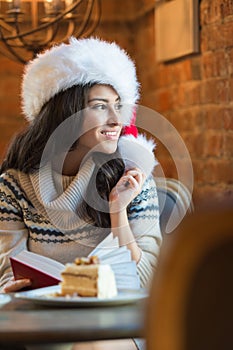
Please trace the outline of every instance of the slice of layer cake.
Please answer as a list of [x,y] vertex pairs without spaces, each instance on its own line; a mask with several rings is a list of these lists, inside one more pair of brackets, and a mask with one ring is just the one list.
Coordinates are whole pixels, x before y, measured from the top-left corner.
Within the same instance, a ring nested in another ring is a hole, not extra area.
[[88,258],[77,258],[74,263],[66,264],[65,268],[61,274],[62,279],[61,286],[61,295],[76,295],[84,297],[88,297],[109,298],[113,297],[117,295],[117,290],[116,286],[115,277],[110,265],[104,264],[100,264],[97,257],[92,257]]

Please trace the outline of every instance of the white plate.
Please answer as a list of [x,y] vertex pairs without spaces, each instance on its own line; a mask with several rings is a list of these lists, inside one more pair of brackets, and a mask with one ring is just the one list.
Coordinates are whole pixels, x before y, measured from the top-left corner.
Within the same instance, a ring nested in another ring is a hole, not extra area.
[[11,301],[11,297],[9,295],[5,294],[0,294],[0,307]]
[[104,306],[118,305],[129,304],[134,303],[140,300],[147,298],[148,294],[144,289],[134,290],[121,290],[116,297],[111,298],[107,299],[103,299],[95,297],[67,297],[53,296],[54,293],[60,293],[60,285],[53,286],[44,288],[36,289],[30,291],[22,292],[15,293],[14,297],[21,299],[31,301],[38,304],[45,305],[50,305],[66,307],[70,306],[81,307]]

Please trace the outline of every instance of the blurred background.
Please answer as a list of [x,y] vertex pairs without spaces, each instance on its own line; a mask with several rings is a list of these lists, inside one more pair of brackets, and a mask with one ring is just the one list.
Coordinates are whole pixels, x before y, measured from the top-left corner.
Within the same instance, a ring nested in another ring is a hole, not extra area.
[[[127,51],[136,62],[138,77],[141,84],[141,97],[140,104],[150,108],[160,113],[172,123],[183,139],[192,159],[194,174],[194,183],[193,200],[195,205],[201,200],[217,201],[233,199],[233,41],[233,0],[169,0],[101,0],[101,9],[98,20],[92,34],[101,38],[115,41]],[[3,49],[0,55],[0,124],[1,131],[0,146],[0,161],[2,160],[8,144],[12,136],[27,125],[21,112],[20,99],[21,80],[24,68],[24,64],[7,56]],[[158,142],[156,154],[166,177],[177,177],[176,167],[166,147]],[[18,1],[0,1],[0,25],[5,16],[5,6],[11,5],[11,9],[21,9]],[[10,18],[5,22],[11,25]],[[30,58],[26,55],[26,61]]]

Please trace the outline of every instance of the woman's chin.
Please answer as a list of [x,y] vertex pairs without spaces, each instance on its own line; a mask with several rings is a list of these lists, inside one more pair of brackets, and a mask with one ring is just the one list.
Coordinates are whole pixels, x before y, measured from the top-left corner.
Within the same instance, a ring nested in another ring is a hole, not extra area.
[[99,149],[99,153],[100,152],[107,154],[111,154],[115,153],[117,149],[117,144],[116,146],[102,147]]
[[112,154],[116,152],[118,146],[118,142],[117,141],[115,142],[104,142],[100,144],[96,147],[95,147],[94,151],[97,152],[99,152],[107,154]]

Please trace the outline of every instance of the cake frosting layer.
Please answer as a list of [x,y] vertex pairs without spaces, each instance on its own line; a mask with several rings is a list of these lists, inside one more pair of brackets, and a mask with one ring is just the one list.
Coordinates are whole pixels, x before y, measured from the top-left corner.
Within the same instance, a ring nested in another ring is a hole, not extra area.
[[74,263],[66,264],[65,268],[61,275],[62,279],[61,286],[61,293],[64,295],[73,295],[75,294],[84,297],[88,297],[109,298],[113,297],[117,295],[117,291],[115,277],[110,265],[101,264],[79,265]]

